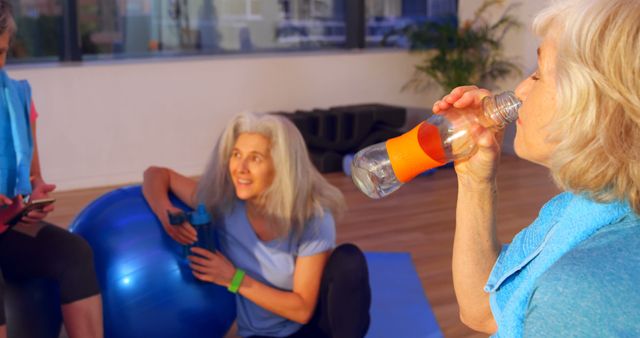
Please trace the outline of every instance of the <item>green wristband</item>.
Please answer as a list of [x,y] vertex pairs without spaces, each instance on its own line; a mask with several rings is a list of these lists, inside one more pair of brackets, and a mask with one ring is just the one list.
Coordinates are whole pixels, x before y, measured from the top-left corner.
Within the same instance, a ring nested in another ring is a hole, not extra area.
[[234,294],[237,293],[243,280],[245,275],[245,271],[244,270],[237,268],[231,282],[227,289]]

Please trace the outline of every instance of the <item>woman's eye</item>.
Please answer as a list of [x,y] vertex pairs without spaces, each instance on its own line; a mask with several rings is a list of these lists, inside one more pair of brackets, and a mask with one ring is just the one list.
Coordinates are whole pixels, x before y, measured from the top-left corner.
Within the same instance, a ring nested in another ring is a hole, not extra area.
[[539,70],[537,70],[531,75],[531,79],[535,81],[538,81],[540,78],[539,74]]

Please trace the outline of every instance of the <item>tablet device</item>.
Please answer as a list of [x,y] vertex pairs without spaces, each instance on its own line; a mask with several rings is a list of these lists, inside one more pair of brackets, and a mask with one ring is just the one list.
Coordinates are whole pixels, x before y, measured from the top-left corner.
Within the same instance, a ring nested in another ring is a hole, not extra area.
[[22,220],[23,217],[27,216],[28,213],[35,210],[42,209],[48,205],[52,204],[56,200],[53,198],[47,198],[41,199],[33,200],[26,204],[24,208],[14,216],[10,220],[6,222],[6,225],[11,226],[15,225]]

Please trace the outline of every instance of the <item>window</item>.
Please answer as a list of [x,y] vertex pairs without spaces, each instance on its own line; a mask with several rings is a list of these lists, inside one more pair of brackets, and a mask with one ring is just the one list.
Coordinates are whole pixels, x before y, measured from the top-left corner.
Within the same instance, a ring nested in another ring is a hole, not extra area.
[[60,25],[62,18],[62,8],[57,0],[22,0],[20,1],[12,1],[14,18],[16,22],[18,29],[17,33],[12,42],[12,46],[9,55],[9,60],[52,61],[57,60],[59,55],[61,36],[62,36]]
[[[412,23],[420,23],[432,20],[438,20],[446,17],[457,16],[457,1],[453,0],[366,0],[366,20],[367,24],[366,37],[367,46],[373,46],[380,45],[387,34],[394,30],[400,29]],[[396,46],[397,45],[406,47],[404,41],[395,41]]]
[[[10,62],[49,60],[67,60],[75,58],[86,60],[112,58],[126,58],[188,55],[293,51],[356,47],[347,39],[360,24],[353,22],[361,16],[366,24],[364,31],[367,46],[378,46],[387,32],[411,22],[428,20],[444,13],[456,13],[457,1],[453,0],[14,0],[14,15],[19,28],[11,53]],[[77,53],[68,53],[70,48]]]

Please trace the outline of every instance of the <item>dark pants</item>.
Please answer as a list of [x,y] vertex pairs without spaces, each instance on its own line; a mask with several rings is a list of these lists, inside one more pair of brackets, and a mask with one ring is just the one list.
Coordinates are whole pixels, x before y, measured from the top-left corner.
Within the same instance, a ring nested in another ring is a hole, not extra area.
[[[99,285],[95,273],[92,250],[84,239],[63,229],[43,222],[38,224],[30,225],[20,224],[0,235],[0,267],[5,281],[13,283],[22,283],[34,278],[43,278],[55,281],[59,287],[61,304],[66,304],[96,295],[100,293]],[[5,321],[3,292],[4,286],[0,283],[0,325],[4,325]]]
[[[312,319],[297,332],[287,338],[359,338],[364,337],[369,327],[370,319],[369,310],[371,302],[371,292],[369,282],[368,270],[365,258],[361,250],[353,244],[344,244],[337,247],[331,255],[324,270],[321,282],[318,303]],[[262,336],[254,336],[251,338],[270,338]]]

